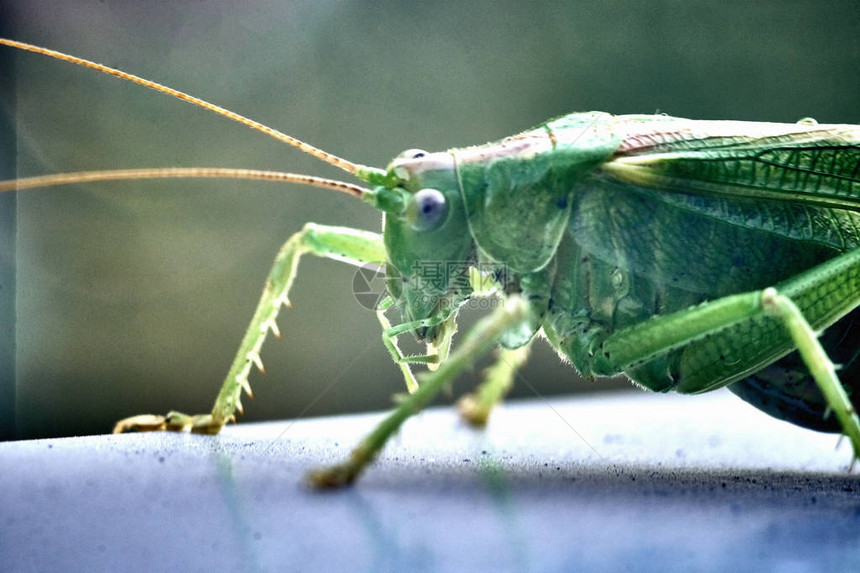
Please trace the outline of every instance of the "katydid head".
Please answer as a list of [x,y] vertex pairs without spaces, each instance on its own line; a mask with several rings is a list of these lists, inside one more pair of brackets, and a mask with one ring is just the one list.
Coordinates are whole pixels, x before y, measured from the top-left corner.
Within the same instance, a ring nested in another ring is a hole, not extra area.
[[435,344],[445,333],[442,324],[471,293],[469,270],[474,254],[456,175],[454,159],[448,152],[428,153],[418,150],[408,150],[397,156],[387,168],[385,184],[378,186],[371,191],[373,203],[384,212],[384,239],[387,255],[387,287],[404,322],[421,322],[414,331],[419,339]]

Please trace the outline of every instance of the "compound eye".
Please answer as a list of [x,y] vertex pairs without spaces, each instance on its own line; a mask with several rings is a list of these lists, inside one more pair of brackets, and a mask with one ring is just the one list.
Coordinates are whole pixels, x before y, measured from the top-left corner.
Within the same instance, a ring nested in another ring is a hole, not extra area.
[[447,212],[447,203],[443,194],[437,190],[428,188],[420,190],[413,196],[407,211],[407,220],[412,228],[419,231],[427,231],[437,228],[445,219]]
[[420,149],[408,149],[398,154],[395,160],[403,160],[418,159],[423,157],[429,154],[425,151]]

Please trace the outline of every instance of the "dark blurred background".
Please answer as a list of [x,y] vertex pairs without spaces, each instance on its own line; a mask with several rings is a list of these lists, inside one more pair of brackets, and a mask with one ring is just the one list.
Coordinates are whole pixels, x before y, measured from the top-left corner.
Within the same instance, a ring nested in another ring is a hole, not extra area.
[[[382,167],[404,148],[437,150],[495,140],[566,112],[589,110],[617,113],[663,113],[692,118],[791,122],[808,115],[824,122],[860,123],[860,10],[857,2],[495,2],[262,1],[136,2],[7,0],[0,5],[0,26],[5,35],[108,64],[218,103],[354,161]],[[276,250],[307,221],[379,230],[380,215],[348,198],[319,190],[244,182],[160,181],[44,189],[0,197],[0,297],[0,432],[20,438],[106,432],[116,419],[141,412],[208,411],[250,317]],[[254,132],[170,98],[79,67],[4,48],[0,50],[0,167],[3,177],[122,167],[207,165],[289,170],[344,178],[340,173]],[[251,375],[257,399],[246,402],[246,420],[294,417],[312,404],[306,415],[385,408],[404,385],[380,341],[377,318],[352,299],[353,268],[333,262],[305,259],[291,298],[295,308],[280,315],[284,340],[267,342],[263,354],[268,376]],[[574,372],[542,343],[522,377],[541,394],[606,389],[604,382],[577,383]],[[474,380],[466,376],[455,384],[454,395],[468,389]],[[533,395],[527,384],[519,383],[518,394]]]

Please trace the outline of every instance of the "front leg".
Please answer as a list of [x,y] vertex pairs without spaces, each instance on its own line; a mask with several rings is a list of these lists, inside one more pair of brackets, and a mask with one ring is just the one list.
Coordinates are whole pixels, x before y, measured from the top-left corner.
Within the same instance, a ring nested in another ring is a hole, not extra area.
[[145,415],[132,417],[119,421],[114,428],[114,433],[138,431],[181,431],[189,428],[194,433],[217,434],[228,420],[234,419],[237,409],[242,414],[241,395],[243,388],[248,395],[252,395],[248,378],[252,365],[264,372],[259,352],[269,331],[279,336],[276,319],[281,306],[289,306],[288,294],[296,275],[299,258],[306,253],[334,259],[358,266],[373,262],[384,261],[386,256],[381,235],[349,228],[325,226],[307,223],[301,231],[291,236],[279,251],[252,319],[210,414],[193,415],[171,412],[165,416]]

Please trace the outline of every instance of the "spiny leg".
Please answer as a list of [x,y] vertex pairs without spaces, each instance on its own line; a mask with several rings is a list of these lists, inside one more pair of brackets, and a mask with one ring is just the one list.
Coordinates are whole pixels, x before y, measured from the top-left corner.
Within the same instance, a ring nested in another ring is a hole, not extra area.
[[784,322],[799,352],[831,409],[839,421],[844,433],[848,436],[853,448],[852,468],[860,456],[860,421],[856,412],[836,374],[836,369],[818,340],[817,336],[797,306],[790,299],[771,288],[764,291],[762,295],[762,302],[765,310],[781,318]]
[[526,306],[520,297],[510,297],[504,306],[479,322],[466,334],[461,344],[437,370],[424,376],[416,392],[406,397],[387,418],[383,421],[353,449],[348,459],[337,465],[317,470],[309,474],[308,479],[313,486],[321,488],[339,487],[351,483],[382,449],[387,441],[407,419],[421,410],[439,391],[453,380],[457,375],[494,346],[505,330],[522,319],[526,314]]
[[324,226],[308,223],[282,246],[275,260],[258,305],[210,414],[188,415],[172,411],[166,416],[145,415],[128,418],[117,423],[113,433],[160,430],[181,431],[187,428],[196,433],[214,434],[219,432],[226,422],[234,418],[235,411],[242,412],[241,395],[242,390],[252,397],[248,376],[252,364],[264,373],[259,351],[270,330],[279,338],[279,332],[275,321],[281,306],[289,306],[288,294],[296,274],[300,257],[307,253],[322,257],[331,258],[359,266],[365,263],[385,261],[384,245],[380,235],[350,228]]
[[530,352],[531,342],[519,348],[513,349],[499,348],[496,352],[496,361],[484,371],[484,380],[474,392],[463,396],[457,403],[458,409],[463,419],[473,426],[480,427],[486,426],[490,414],[494,407],[500,403],[512,387],[517,370],[523,366],[527,360]]

